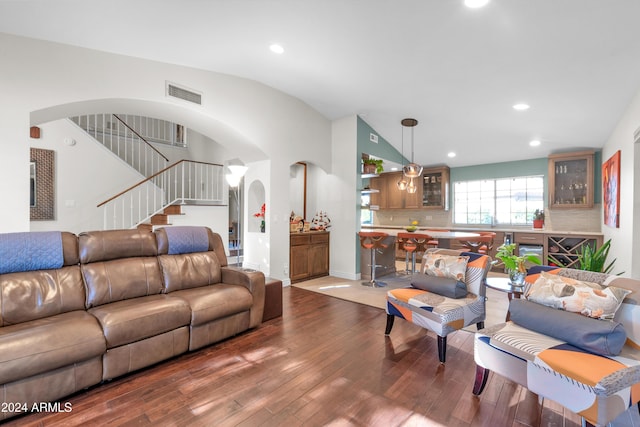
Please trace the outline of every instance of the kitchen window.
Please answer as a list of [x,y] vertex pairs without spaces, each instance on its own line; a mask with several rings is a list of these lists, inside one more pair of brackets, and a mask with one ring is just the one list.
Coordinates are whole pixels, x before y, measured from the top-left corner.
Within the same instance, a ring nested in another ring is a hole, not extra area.
[[543,210],[544,204],[544,184],[543,175],[519,177],[454,182],[453,187],[453,223],[464,225],[531,225],[533,221],[533,212],[537,209]]

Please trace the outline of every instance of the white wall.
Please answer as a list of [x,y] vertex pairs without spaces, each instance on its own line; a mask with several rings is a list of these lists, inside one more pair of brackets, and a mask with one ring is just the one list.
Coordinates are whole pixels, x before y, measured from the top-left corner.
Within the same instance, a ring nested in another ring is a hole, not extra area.
[[612,243],[608,260],[617,259],[614,268],[614,273],[624,272],[624,276],[640,279],[640,169],[633,166],[639,162],[634,153],[638,150],[633,141],[634,132],[640,127],[640,92],[638,92],[631,102],[602,150],[602,162],[608,160],[617,150],[621,150],[620,205],[620,228],[613,228],[602,224],[602,232],[605,240],[612,238]]
[[[61,230],[76,233],[103,228],[103,215],[97,205],[136,182],[140,181],[143,177],[103,146],[91,138],[73,123],[66,119],[52,122],[41,125],[41,139],[30,139],[31,147],[51,150],[55,151],[55,221],[31,221],[30,231]],[[76,140],[75,146],[70,146],[65,143],[66,138]]]
[[[273,235],[272,225],[273,207],[270,202],[271,198],[270,172],[271,166],[269,160],[247,164],[249,168],[244,178],[244,189],[243,200],[247,207],[244,219],[243,242],[243,266],[249,268],[260,270],[267,276],[278,274],[286,281],[289,277],[283,268],[272,272],[270,242]],[[266,227],[265,234],[259,231],[260,219],[253,216],[253,214],[259,212],[262,200],[257,200],[251,190],[252,186],[262,189],[264,186],[264,200],[266,205],[265,214]],[[288,244],[286,250],[286,257],[288,263]],[[288,195],[288,191],[280,191],[280,192]],[[287,186],[282,188],[288,188],[288,181]],[[287,177],[289,172],[287,168]]]
[[[273,162],[266,179],[273,188],[288,188],[290,163],[311,159],[325,170],[331,169],[331,122],[299,100],[257,82],[232,76],[8,35],[0,34],[0,49],[4,66],[0,68],[0,176],[0,196],[12,202],[12,209],[3,211],[0,223],[0,232],[29,231],[29,126],[80,114],[117,111],[126,114],[135,114],[175,121],[219,143],[230,157],[238,157],[246,163],[269,159]],[[274,277],[285,279],[283,271],[288,261],[288,239],[289,191],[279,191],[267,199],[267,206],[274,207],[267,219],[267,228],[270,232],[270,262],[277,262],[271,273]],[[198,106],[164,96],[167,80],[202,92],[202,105]]]
[[325,190],[318,193],[318,206],[327,206],[322,210],[326,210],[331,219],[330,256],[330,274],[338,277],[356,280],[360,276],[357,267],[357,257],[359,253],[356,234],[359,230],[359,220],[356,209],[359,205],[359,194],[355,186],[358,176],[359,160],[356,154],[357,150],[357,116],[352,116],[334,121],[332,125],[332,161],[331,174],[325,176],[325,182],[319,182],[317,187]]

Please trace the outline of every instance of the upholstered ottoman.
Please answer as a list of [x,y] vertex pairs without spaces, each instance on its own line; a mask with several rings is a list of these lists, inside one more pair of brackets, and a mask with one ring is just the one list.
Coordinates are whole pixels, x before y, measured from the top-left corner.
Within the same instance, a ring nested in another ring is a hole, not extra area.
[[271,319],[282,316],[282,281],[274,278],[265,278],[265,303],[262,321],[264,322]]

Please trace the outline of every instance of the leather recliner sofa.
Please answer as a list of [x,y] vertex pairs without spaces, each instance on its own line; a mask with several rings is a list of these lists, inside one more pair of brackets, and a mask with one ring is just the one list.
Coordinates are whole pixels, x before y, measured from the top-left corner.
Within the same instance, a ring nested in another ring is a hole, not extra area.
[[264,306],[265,280],[263,273],[228,267],[221,237],[206,227],[171,227],[151,232],[132,230],[96,231],[76,234],[65,232],[40,232],[0,234],[0,379],[3,407],[0,420],[14,416],[43,402],[52,402],[80,390],[232,336],[261,324]]

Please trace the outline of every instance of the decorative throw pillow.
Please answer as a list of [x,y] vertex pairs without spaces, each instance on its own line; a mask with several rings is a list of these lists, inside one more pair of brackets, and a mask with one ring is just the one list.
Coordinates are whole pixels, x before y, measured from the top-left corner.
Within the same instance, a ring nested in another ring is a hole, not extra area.
[[525,298],[533,302],[555,308],[579,313],[589,317],[609,320],[614,318],[616,312],[624,299],[631,291],[611,286],[605,286],[590,282],[582,281],[566,277],[541,272],[539,277],[529,288]]
[[411,284],[413,287],[447,297],[456,299],[465,297],[467,294],[467,287],[464,282],[448,277],[441,277],[419,273],[415,273],[411,279]]
[[612,321],[603,321],[552,308],[521,299],[513,299],[509,304],[510,320],[523,327],[566,342],[576,347],[604,356],[615,356],[620,353],[627,339],[627,334],[622,324]]
[[459,281],[466,282],[465,277],[469,256],[462,256],[448,255],[433,253],[427,253],[422,262],[425,264],[424,273],[431,276],[448,277],[455,279]]

